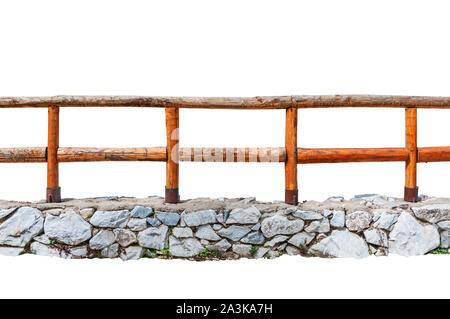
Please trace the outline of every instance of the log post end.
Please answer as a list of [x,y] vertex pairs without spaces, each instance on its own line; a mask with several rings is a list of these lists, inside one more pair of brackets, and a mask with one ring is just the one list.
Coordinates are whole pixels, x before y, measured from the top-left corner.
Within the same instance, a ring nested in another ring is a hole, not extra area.
[[298,189],[294,190],[287,190],[286,188],[285,193],[285,202],[288,204],[293,205],[297,205],[298,203]]
[[61,202],[61,188],[59,187],[55,187],[57,188],[47,188],[46,193],[46,199],[47,203],[52,203]]
[[180,198],[179,196],[179,192],[178,188],[166,188],[165,191],[165,202],[168,203],[178,203]]
[[418,187],[412,188],[405,187],[404,190],[404,200],[410,202],[417,202],[418,200]]

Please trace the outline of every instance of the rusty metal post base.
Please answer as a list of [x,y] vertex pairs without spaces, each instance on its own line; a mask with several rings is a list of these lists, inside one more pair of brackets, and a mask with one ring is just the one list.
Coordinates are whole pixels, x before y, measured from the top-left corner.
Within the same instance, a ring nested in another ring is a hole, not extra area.
[[405,187],[404,190],[404,200],[410,202],[417,202],[418,200],[418,187],[412,188]]
[[166,188],[165,191],[165,202],[168,203],[178,203],[180,198],[179,196],[178,189],[179,188],[169,189],[171,188]]
[[285,201],[287,204],[296,205],[298,204],[298,190],[287,190],[286,188],[285,193]]
[[47,203],[60,202],[61,202],[61,188],[59,187],[55,188],[47,188],[46,195],[46,199]]

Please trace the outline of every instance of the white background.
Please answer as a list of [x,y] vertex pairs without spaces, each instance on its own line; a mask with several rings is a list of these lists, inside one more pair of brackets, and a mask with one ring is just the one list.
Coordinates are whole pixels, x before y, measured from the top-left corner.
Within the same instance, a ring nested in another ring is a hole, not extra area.
[[[449,4],[444,1],[261,1],[16,1],[0,2],[0,96],[70,95],[237,96],[309,94],[378,94],[450,96]],[[0,258],[3,274],[0,296],[11,297],[322,297],[448,297],[448,277],[429,278],[427,268],[443,275],[450,265],[448,256],[369,258],[363,261],[310,259],[285,257],[272,261],[248,261],[209,263],[144,260],[133,262],[94,260],[72,261],[27,256],[16,258]],[[404,145],[404,111],[400,109],[326,109],[299,111],[299,147],[395,147]],[[61,146],[131,147],[165,145],[164,113],[162,109],[61,109]],[[284,111],[180,110],[180,146],[284,146]],[[283,164],[181,163],[180,168],[180,191],[182,198],[255,196],[260,200],[282,199],[284,195]],[[164,163],[73,163],[60,165],[60,182],[63,197],[81,197],[111,195],[145,196],[163,193],[165,181]],[[324,199],[332,195],[352,196],[357,193],[378,193],[401,197],[404,184],[404,163],[361,163],[357,164],[312,164],[299,166],[299,199]],[[0,147],[46,146],[47,111],[43,109],[1,109],[0,114]],[[0,197],[4,199],[39,200],[45,196],[45,164],[0,164]],[[450,145],[449,110],[419,110],[418,146],[439,146]],[[450,163],[419,164],[418,181],[421,193],[449,197]]]

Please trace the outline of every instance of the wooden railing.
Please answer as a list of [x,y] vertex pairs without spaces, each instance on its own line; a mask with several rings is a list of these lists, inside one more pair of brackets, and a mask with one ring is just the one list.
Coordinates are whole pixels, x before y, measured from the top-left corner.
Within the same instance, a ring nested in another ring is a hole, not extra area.
[[[418,190],[416,178],[417,162],[450,161],[450,147],[417,147],[417,108],[450,108],[450,98],[440,97],[373,96],[369,95],[337,96],[295,96],[240,98],[155,97],[93,96],[18,97],[0,97],[0,108],[29,108],[39,107],[48,108],[48,147],[14,148],[0,148],[0,162],[6,163],[47,162],[47,193],[46,198],[48,202],[61,202],[61,196],[58,178],[58,163],[63,162],[117,161],[166,161],[166,177],[165,202],[174,203],[179,201],[178,183],[179,177],[179,161],[224,162],[285,162],[285,201],[290,204],[298,204],[297,165],[309,163],[372,162],[405,161],[405,177],[404,200],[415,202],[418,198]],[[405,146],[396,148],[297,148],[297,120],[298,108],[328,108],[330,107],[389,107],[405,109]],[[133,148],[99,148],[59,147],[59,107],[165,107],[167,146],[163,147]],[[179,148],[179,108],[228,109],[286,109],[286,125],[285,146],[277,148]]]

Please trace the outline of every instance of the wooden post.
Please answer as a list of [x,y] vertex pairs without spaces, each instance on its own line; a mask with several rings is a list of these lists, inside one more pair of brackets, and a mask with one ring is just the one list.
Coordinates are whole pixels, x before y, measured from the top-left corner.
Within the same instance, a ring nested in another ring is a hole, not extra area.
[[297,117],[298,109],[292,107],[287,109],[286,110],[286,122],[285,145],[286,151],[285,174],[285,202],[289,204],[296,205],[298,202],[297,170]]
[[166,124],[167,148],[166,178],[165,197],[165,203],[177,203],[179,200],[179,144],[178,145],[179,137],[179,108],[165,108]]
[[405,128],[406,148],[408,152],[408,159],[406,160],[405,171],[405,178],[404,201],[415,202],[418,200],[417,173],[417,162],[418,158],[417,143],[417,108],[405,108]]
[[57,153],[59,145],[59,106],[53,106],[48,107],[48,136],[47,159],[47,184],[46,199],[48,203],[55,202],[61,202],[61,190],[59,186],[58,166]]

